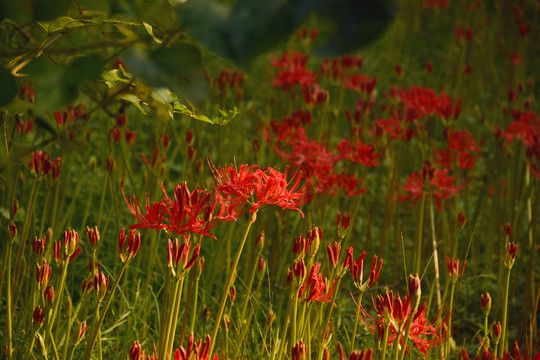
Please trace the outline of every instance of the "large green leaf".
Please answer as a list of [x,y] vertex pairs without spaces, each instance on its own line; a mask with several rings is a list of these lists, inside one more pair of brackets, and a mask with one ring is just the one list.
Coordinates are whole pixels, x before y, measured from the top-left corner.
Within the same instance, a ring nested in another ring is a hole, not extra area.
[[68,65],[56,64],[46,57],[43,56],[31,62],[24,70],[29,76],[33,83],[36,91],[36,106],[39,111],[45,112],[57,110],[63,108],[76,98],[78,85],[79,86],[97,79],[101,72],[103,65],[102,59],[97,54],[76,59]]
[[15,78],[11,74],[6,68],[0,67],[0,107],[9,104],[15,96],[17,91],[17,87]]
[[375,39],[384,31],[397,12],[396,0],[289,0],[238,0],[231,10],[210,0],[191,0],[176,6],[178,19],[188,32],[205,46],[219,55],[239,62],[244,63],[269,50],[287,36],[311,14],[315,13],[334,22],[336,27],[336,32],[322,48],[321,53],[327,55],[337,55],[357,49]]
[[159,48],[149,52],[144,52],[137,49],[131,49],[125,53],[122,59],[131,73],[142,80],[146,85],[154,87],[165,87],[185,98],[199,105],[206,99],[208,89],[208,85],[201,62],[201,54],[198,48],[190,44],[185,43],[181,43],[171,48]]

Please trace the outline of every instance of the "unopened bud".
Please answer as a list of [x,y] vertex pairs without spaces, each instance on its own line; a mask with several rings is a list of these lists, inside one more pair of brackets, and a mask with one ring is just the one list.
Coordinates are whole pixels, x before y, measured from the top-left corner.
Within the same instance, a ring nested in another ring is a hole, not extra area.
[[12,206],[11,215],[11,219],[14,219],[16,216],[18,212],[19,206],[18,201],[15,199]]
[[8,226],[9,232],[11,237],[11,241],[15,241],[14,240],[17,235],[17,227],[13,221],[11,221]]
[[256,252],[257,254],[261,254],[263,250],[265,243],[265,233],[263,230],[256,239]]
[[491,296],[490,295],[488,291],[485,295],[483,293],[481,296],[481,305],[483,313],[486,317],[489,313],[491,308],[492,302]]
[[458,215],[458,221],[462,229],[464,227],[466,223],[466,218],[465,216],[461,211]]

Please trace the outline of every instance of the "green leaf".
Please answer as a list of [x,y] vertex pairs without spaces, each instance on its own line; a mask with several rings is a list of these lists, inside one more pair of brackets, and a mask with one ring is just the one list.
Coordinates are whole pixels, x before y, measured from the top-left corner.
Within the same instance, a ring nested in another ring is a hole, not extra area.
[[244,64],[274,47],[288,36],[313,12],[334,22],[337,28],[335,33],[320,51],[326,55],[337,55],[357,49],[378,37],[386,28],[397,12],[396,0],[337,0],[333,1],[323,0],[238,0],[231,9],[210,0],[192,0],[176,6],[177,16],[184,28],[206,47],[220,56],[228,58]]
[[159,48],[148,53],[135,49],[131,49],[126,52],[123,58],[124,62],[131,73],[142,80],[146,85],[154,87],[165,87],[185,98],[197,104],[201,104],[206,98],[208,89],[208,85],[201,62],[201,54],[198,48],[192,45],[186,43],[182,43],[170,48]]
[[202,114],[198,114],[193,110],[190,109],[182,103],[175,101],[173,107],[174,112],[202,121],[213,124],[218,125],[226,125],[240,113],[236,106],[231,110],[225,110],[219,109],[219,115],[215,117],[211,118],[207,116]]
[[0,67],[0,107],[4,106],[10,103],[14,98],[17,92],[17,86],[15,78],[11,74],[6,68]]

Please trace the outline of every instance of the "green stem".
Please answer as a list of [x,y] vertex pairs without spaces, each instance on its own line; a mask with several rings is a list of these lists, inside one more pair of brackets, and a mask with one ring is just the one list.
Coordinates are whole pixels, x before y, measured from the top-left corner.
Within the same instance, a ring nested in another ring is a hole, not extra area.
[[419,220],[417,229],[418,233],[417,243],[416,252],[417,250],[417,255],[415,263],[415,273],[419,274],[423,273],[421,271],[422,256],[423,238],[424,213],[425,205],[425,200],[426,196],[425,193],[422,197],[420,209]]
[[[57,315],[59,305],[61,302],[64,289],[64,286],[67,275],[67,271],[69,262],[69,257],[65,257],[67,258],[62,262],[62,267],[60,283],[59,288],[58,295],[55,300],[52,313],[47,324],[47,331],[44,336],[45,341],[47,334],[51,335],[51,330],[54,324],[55,319]],[[55,341],[52,338],[51,341]]]
[[455,284],[456,284],[453,280],[451,289],[449,307],[450,310],[448,324],[448,332],[449,336],[447,342],[445,346],[445,352],[446,356],[445,356],[447,359],[450,353],[450,341],[452,337],[452,322],[453,304],[454,298]]
[[163,350],[166,335],[166,331],[168,328],[169,317],[168,310],[168,301],[170,281],[170,272],[168,268],[165,277],[165,282],[162,308],[160,328],[160,335],[158,345],[158,355],[160,355]]
[[[405,332],[401,349],[400,351],[396,351],[396,353],[400,353],[400,355],[399,359],[403,360],[405,355],[407,344],[408,339],[412,323],[415,313],[418,308],[420,301],[419,297],[416,302],[416,304],[414,304],[414,308],[411,309],[411,312],[407,321],[406,331]],[[396,358],[397,359],[398,358],[396,354]]]
[[[356,336],[357,328],[359,317],[358,313],[357,316],[355,318],[355,322],[353,330],[352,338],[351,339],[349,352],[351,353],[354,349]],[[357,307],[359,308],[361,305],[362,300],[364,291],[361,291],[359,296],[358,298]]]
[[503,317],[502,328],[501,337],[500,341],[502,342],[501,346],[499,350],[499,357],[503,358],[502,357],[506,348],[506,339],[507,319],[508,297],[509,288],[510,284],[510,273],[511,269],[507,269],[507,274],[505,292],[503,311]]
[[381,345],[382,349],[381,360],[384,360],[386,355],[387,342],[388,342],[389,329],[390,325],[389,324],[385,324],[385,330],[382,343]]
[[214,346],[217,340],[217,336],[219,329],[230,287],[231,287],[234,281],[236,273],[236,269],[244,246],[249,232],[252,225],[256,220],[257,212],[256,210],[254,213],[252,213],[247,225],[242,239],[238,249],[231,270],[230,268],[229,276],[227,280],[226,285],[222,294],[220,305],[214,326],[211,339],[212,340],[210,349],[209,354],[212,354]]
[[102,313],[98,320],[96,321],[95,325],[92,330],[90,337],[88,338],[86,350],[84,358],[86,360],[90,360],[92,353],[92,351],[98,336],[100,328],[107,313],[109,307],[111,303],[114,296],[115,291],[124,272],[127,267],[128,263],[124,263],[122,267],[120,272],[116,279],[108,296]]
[[11,299],[12,301],[11,288],[11,259],[12,247],[13,243],[10,239],[8,243],[7,260],[7,319],[8,343],[8,359],[11,360],[13,355],[12,336],[12,304]]
[[195,291],[193,299],[193,308],[191,312],[192,314],[190,326],[190,334],[194,332],[194,329],[195,321],[197,317],[197,310],[198,296],[198,292],[199,280],[197,279],[195,283]]
[[291,296],[292,304],[291,318],[292,322],[291,335],[291,346],[295,346],[296,344],[297,323],[297,319],[298,297],[298,288],[295,286],[292,287],[292,292]]
[[170,322],[169,326],[168,337],[166,344],[166,351],[164,359],[169,359],[171,351],[173,346],[175,333],[176,333],[177,321],[181,301],[183,286],[185,275],[182,275],[179,281],[178,279],[179,284],[176,291],[175,295],[175,299],[173,311]]

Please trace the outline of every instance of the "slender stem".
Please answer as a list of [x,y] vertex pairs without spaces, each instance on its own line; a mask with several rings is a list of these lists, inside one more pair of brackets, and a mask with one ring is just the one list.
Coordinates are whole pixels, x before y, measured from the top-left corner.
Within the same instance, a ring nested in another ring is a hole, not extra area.
[[446,351],[446,355],[447,359],[450,353],[450,340],[452,336],[452,324],[453,304],[454,298],[455,284],[456,284],[453,280],[451,289],[449,307],[450,311],[449,315],[448,326],[449,330],[448,331],[449,336],[445,347]]
[[124,272],[127,267],[128,263],[124,263],[122,267],[120,272],[116,279],[108,296],[104,308],[103,306],[103,311],[101,315],[97,321],[87,342],[86,352],[84,358],[86,360],[90,360],[92,353],[93,348],[97,339],[101,325],[102,324],[114,296],[115,291]]
[[190,326],[190,334],[194,332],[194,329],[195,321],[197,317],[197,312],[198,294],[199,280],[197,279],[195,283],[195,291],[193,299],[193,308],[191,312],[192,314]]
[[415,273],[419,274],[423,273],[421,272],[422,258],[423,236],[424,217],[425,201],[426,196],[425,193],[422,197],[421,202],[418,226],[417,229],[418,233],[417,244],[416,249],[417,255],[415,263]]
[[212,354],[214,346],[217,340],[217,336],[219,329],[224,310],[230,287],[231,287],[234,281],[236,273],[236,269],[244,246],[249,232],[252,225],[256,220],[257,211],[252,213],[247,225],[242,239],[238,249],[231,269],[223,292],[219,308],[211,338],[212,340],[210,349],[209,354]]
[[385,324],[385,330],[383,338],[383,341],[381,345],[382,348],[381,360],[384,360],[386,355],[386,351],[388,339],[389,331],[390,324]]
[[291,318],[292,322],[291,333],[291,346],[295,346],[296,345],[297,323],[297,319],[298,297],[298,290],[297,286],[293,286],[292,289],[291,297],[292,305]]
[[180,282],[176,292],[173,312],[171,318],[170,326],[168,335],[168,339],[166,343],[166,351],[164,359],[169,359],[172,348],[174,343],[174,339],[177,325],[177,320],[181,301],[183,286],[185,275],[183,275],[178,282]]
[[11,360],[13,355],[12,336],[12,309],[11,296],[12,298],[11,291],[11,259],[12,247],[13,243],[9,239],[8,244],[7,259],[8,257],[7,266],[7,320],[8,342],[8,359]]
[[[403,360],[405,355],[407,344],[408,339],[413,319],[420,302],[420,301],[419,297],[416,302],[416,304],[414,304],[414,308],[411,309],[411,312],[408,319],[401,349],[400,351],[396,351],[396,353],[400,353],[400,355],[399,359]],[[397,356],[396,354],[396,358],[397,360]]]
[[434,218],[434,214],[433,201],[430,197],[430,217],[432,237],[433,253],[433,259],[435,274],[436,293],[437,299],[437,305],[439,310],[441,307],[442,299],[441,301],[440,279],[439,266],[438,257],[437,242],[435,226]]
[[47,331],[44,336],[44,340],[46,340],[46,335],[51,334],[51,330],[54,324],[57,314],[59,305],[61,302],[64,289],[64,286],[67,275],[67,271],[69,262],[69,258],[66,258],[62,263],[61,277],[60,282],[59,288],[58,295],[55,300],[52,313],[51,314],[49,320],[47,324]]
[[158,354],[161,355],[161,351],[163,350],[166,333],[167,328],[169,319],[168,312],[168,301],[170,281],[170,272],[168,268],[165,277],[165,282],[162,308],[160,328],[160,335],[158,345]]
[[508,297],[510,282],[510,273],[511,269],[507,269],[507,274],[505,292],[503,311],[503,319],[502,326],[501,339],[500,341],[502,342],[501,346],[499,350],[499,357],[502,357],[506,348],[506,339],[507,319]]
[[[357,316],[355,318],[355,322],[353,330],[352,338],[351,339],[349,352],[351,353],[354,349],[356,337],[357,328],[359,317],[358,313]],[[358,298],[357,307],[360,308],[363,296],[364,291],[361,291],[359,296]]]

